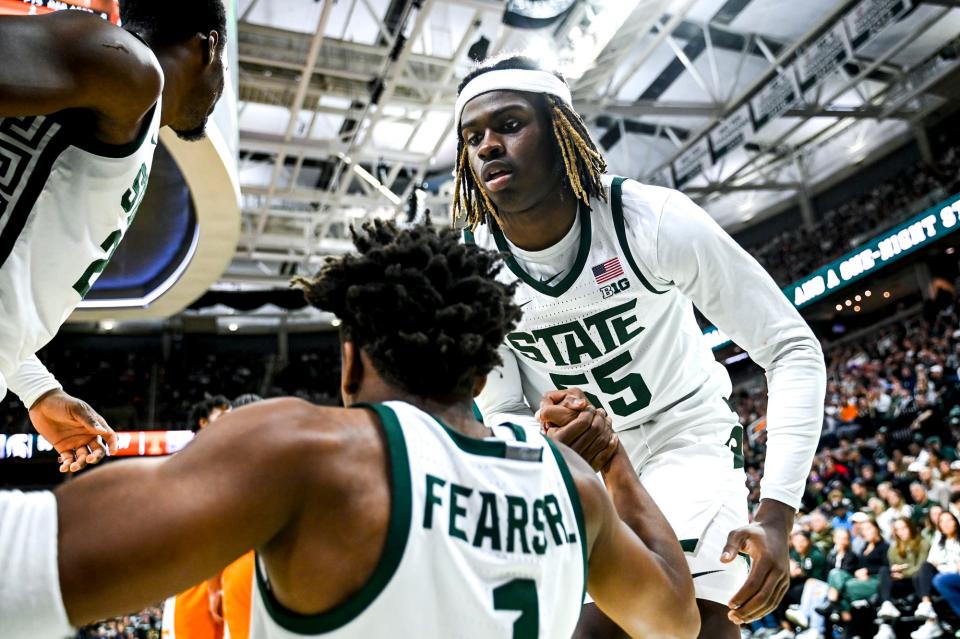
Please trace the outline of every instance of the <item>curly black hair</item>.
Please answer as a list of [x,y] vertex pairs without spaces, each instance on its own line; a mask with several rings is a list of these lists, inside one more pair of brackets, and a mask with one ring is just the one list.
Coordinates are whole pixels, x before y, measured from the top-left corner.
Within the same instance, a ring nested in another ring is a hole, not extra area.
[[[566,182],[576,198],[588,207],[591,197],[606,201],[606,194],[600,181],[607,168],[606,161],[591,137],[583,119],[570,105],[551,95],[543,95],[536,105],[545,112],[554,134],[554,147],[563,162]],[[481,186],[469,164],[467,149],[457,123],[458,142],[453,209],[454,219],[463,219],[471,229],[484,224],[488,215],[496,218],[496,208]],[[457,90],[458,96],[470,81],[479,76],[495,70],[516,69],[549,71],[565,82],[562,74],[555,70],[546,69],[537,61],[527,56],[511,54],[486,60],[463,78]]]
[[303,289],[309,304],[335,314],[342,321],[341,334],[366,352],[385,381],[414,396],[452,403],[471,396],[476,381],[502,362],[497,350],[522,315],[513,298],[515,284],[504,284],[495,279],[503,264],[499,254],[462,243],[458,232],[452,228],[435,229],[428,223],[400,230],[394,223],[376,220],[351,231],[358,253],[328,259],[314,279],[297,278],[293,283]]
[[211,396],[207,395],[204,399],[193,405],[191,409],[187,426],[191,430],[195,432],[199,431],[201,427],[200,420],[208,420],[211,412],[215,409],[230,410],[232,407],[230,400],[222,395]]
[[220,36],[218,48],[222,48],[226,41],[226,14],[223,0],[121,0],[120,5],[121,24],[126,29],[143,35],[153,44],[164,46],[182,43],[197,35],[217,31]]

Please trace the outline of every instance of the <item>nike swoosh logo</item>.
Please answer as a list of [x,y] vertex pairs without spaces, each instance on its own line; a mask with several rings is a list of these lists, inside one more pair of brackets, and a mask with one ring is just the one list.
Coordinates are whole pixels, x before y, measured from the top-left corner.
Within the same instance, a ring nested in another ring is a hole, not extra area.
[[717,569],[719,570],[706,571],[692,574],[692,578],[695,579],[699,577],[720,572],[722,572],[722,570]]
[[558,273],[545,280],[542,278],[539,280],[541,284],[548,285],[552,283],[555,279],[561,275],[561,273]]

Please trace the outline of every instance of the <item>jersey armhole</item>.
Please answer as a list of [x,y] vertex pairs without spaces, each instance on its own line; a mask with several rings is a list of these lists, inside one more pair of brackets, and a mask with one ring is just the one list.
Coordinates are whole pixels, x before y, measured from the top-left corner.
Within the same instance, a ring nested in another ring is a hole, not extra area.
[[589,563],[587,545],[587,537],[584,516],[580,496],[567,464],[562,454],[554,442],[545,436],[542,436],[552,451],[569,496],[578,528],[580,540],[583,569],[583,580],[581,606],[584,602],[587,589]]
[[367,582],[350,598],[327,611],[312,615],[305,615],[289,610],[276,599],[262,570],[260,560],[256,561],[256,577],[257,587],[267,612],[273,621],[286,630],[298,634],[318,634],[331,632],[346,625],[361,615],[376,599],[390,582],[400,564],[407,545],[412,519],[412,488],[408,453],[402,429],[394,410],[382,404],[355,404],[354,407],[369,409],[376,413],[385,436],[390,464],[391,492],[390,516],[385,543],[379,562]]
[[[160,106],[159,99],[147,112],[142,119],[141,127],[136,137],[126,144],[114,145],[97,140],[91,133],[82,131],[80,126],[63,112],[53,114],[49,117],[56,122],[68,133],[71,145],[81,150],[96,156],[111,159],[120,159],[132,156],[146,143],[150,131],[153,127],[155,118],[159,117],[157,110]],[[151,141],[154,145],[157,141]]]
[[663,294],[668,291],[658,290],[652,286],[639,267],[632,254],[626,235],[625,223],[622,199],[622,185],[628,178],[617,176],[611,181],[611,205],[614,227],[618,242],[625,257],[631,269],[647,290],[655,294]]

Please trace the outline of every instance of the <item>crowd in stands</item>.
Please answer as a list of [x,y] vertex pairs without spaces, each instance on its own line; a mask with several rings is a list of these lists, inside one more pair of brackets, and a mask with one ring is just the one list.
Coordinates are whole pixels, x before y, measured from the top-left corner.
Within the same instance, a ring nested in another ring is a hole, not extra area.
[[80,629],[74,639],[159,639],[161,631],[162,609],[158,607],[152,607],[133,615],[128,615],[100,622]]
[[[791,540],[791,586],[783,603],[773,615],[743,632],[745,636],[786,638],[873,637],[880,639],[942,637],[960,627],[960,532],[957,519],[960,514],[960,405],[960,321],[956,300],[937,311],[928,307],[924,313],[879,327],[851,342],[826,347],[828,382],[823,439],[814,461]],[[765,393],[741,391],[736,403],[750,440],[744,448],[751,500],[756,505],[765,446]]]
[[750,250],[781,287],[788,285],[826,263],[842,256],[870,237],[905,220],[948,196],[960,192],[960,147],[952,146],[938,156],[936,166],[930,166],[920,163],[893,179],[884,181],[860,196],[847,200],[839,206],[826,212],[811,228],[800,226],[783,232],[761,247]]

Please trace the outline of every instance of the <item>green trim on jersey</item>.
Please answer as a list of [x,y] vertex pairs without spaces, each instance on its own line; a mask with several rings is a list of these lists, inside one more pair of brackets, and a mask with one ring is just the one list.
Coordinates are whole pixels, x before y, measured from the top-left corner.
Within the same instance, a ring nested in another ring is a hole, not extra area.
[[382,592],[394,576],[403,556],[408,541],[412,518],[412,488],[408,453],[402,429],[394,411],[383,404],[356,404],[353,406],[368,408],[376,413],[381,423],[386,440],[390,462],[391,492],[391,511],[383,553],[372,575],[359,591],[344,602],[325,612],[312,615],[305,615],[286,609],[273,595],[257,561],[256,577],[258,588],[268,614],[280,626],[290,632],[300,634],[317,634],[330,632],[342,627],[355,619],[369,607]]
[[576,260],[570,272],[555,285],[540,281],[532,277],[521,267],[512,254],[508,244],[497,224],[491,224],[490,229],[499,250],[505,254],[505,261],[509,269],[523,282],[542,294],[560,298],[577,281],[586,263],[591,248],[592,232],[591,212],[589,208],[582,205],[578,208],[578,216],[581,227],[580,243]]
[[509,427],[512,431],[517,441],[523,442],[527,441],[526,433],[524,429],[518,425],[513,423],[506,423],[505,425]]
[[472,231],[468,228],[463,228],[463,238],[465,243],[469,245],[476,245],[475,237]]
[[571,501],[577,523],[581,545],[583,565],[583,584],[581,606],[586,596],[589,564],[587,545],[587,539],[585,521],[580,496],[566,462],[557,446],[548,438],[544,436],[553,453]]
[[[700,540],[699,538],[690,539],[678,540],[681,546],[681,550],[685,553],[694,553]],[[744,559],[749,569],[752,565],[752,559],[750,555],[744,552],[738,552],[738,555]]]
[[630,250],[626,235],[625,225],[622,201],[622,184],[628,179],[623,177],[614,177],[611,184],[611,198],[613,221],[617,238],[623,252],[632,270],[644,286],[651,292],[657,294],[663,294],[667,292],[658,290],[652,286],[639,268]]
[[[103,142],[97,139],[88,131],[88,127],[81,126],[74,120],[61,113],[49,116],[70,133],[70,141],[71,145],[81,150],[100,157],[115,159],[131,157],[145,144],[158,105],[156,102],[151,109],[143,116],[141,128],[136,137],[128,143],[115,145]],[[152,144],[157,145],[157,140],[150,140]]]
[[[481,439],[467,436],[449,427],[440,420],[434,416],[430,415],[450,438],[456,446],[466,453],[484,456],[496,457],[506,459],[515,459],[538,462],[542,461],[542,450],[534,451],[523,450],[524,454],[511,454],[511,447],[507,441],[495,438]],[[515,453],[518,447],[514,446]],[[539,456],[532,453],[538,452]]]

